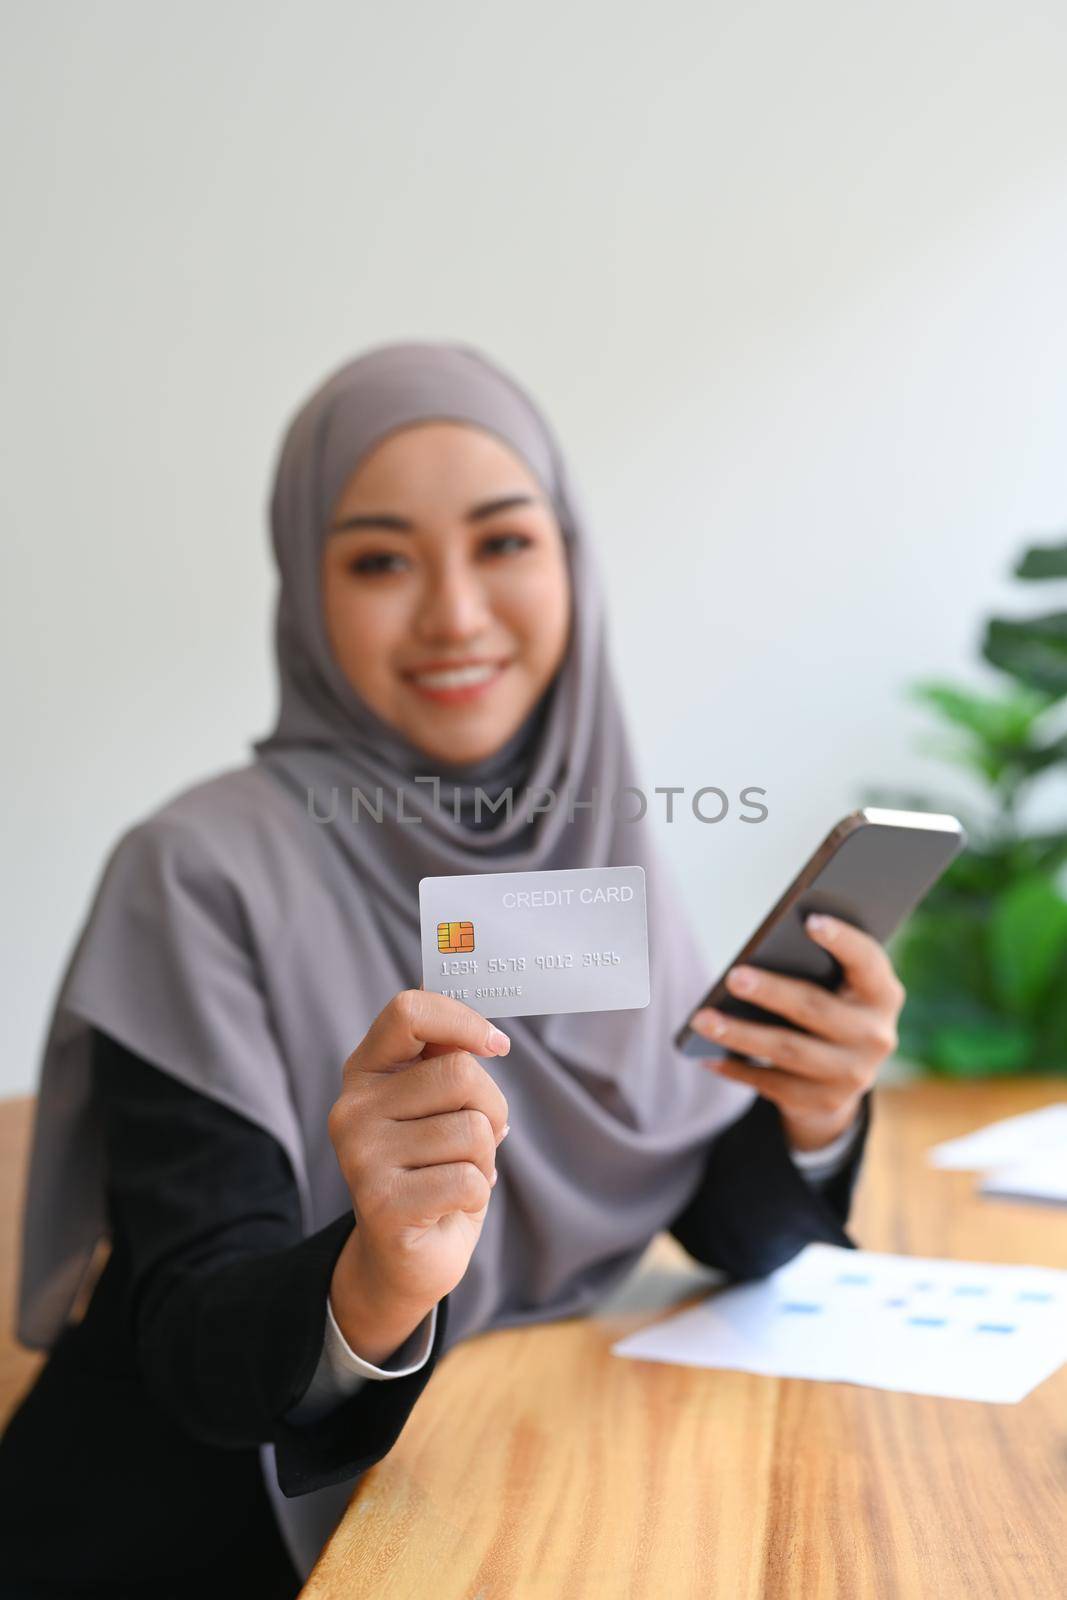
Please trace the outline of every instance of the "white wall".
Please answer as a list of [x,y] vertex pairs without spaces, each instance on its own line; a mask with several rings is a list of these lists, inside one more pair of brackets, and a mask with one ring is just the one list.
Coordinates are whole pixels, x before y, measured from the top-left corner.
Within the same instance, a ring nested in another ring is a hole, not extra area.
[[1067,523],[1067,10],[1050,0],[829,0],[622,4],[352,6],[339,1],[7,3],[0,41],[4,245],[0,258],[5,803],[0,1093],[31,1088],[53,990],[106,851],[120,830],[182,786],[242,759],[273,713],[269,565],[262,513],[274,446],[290,409],[328,368],[372,341],[415,336],[464,338],[500,358],[531,386],[557,424],[592,512],[610,586],[616,652],[649,782],[766,786],[772,815],[764,826],[678,824],[662,830],[714,960],[726,958],[805,851],[868,782],[905,779],[959,793],[959,783],[913,747],[924,719],[901,699],[901,684],[922,673],[970,674],[978,620],[992,603],[1035,604],[1002,578],[1022,533]]

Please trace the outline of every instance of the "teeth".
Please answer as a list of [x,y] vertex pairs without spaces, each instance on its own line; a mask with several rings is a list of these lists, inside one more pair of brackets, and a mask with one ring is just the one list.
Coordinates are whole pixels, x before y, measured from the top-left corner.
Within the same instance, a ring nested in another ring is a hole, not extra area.
[[480,664],[460,668],[443,670],[415,675],[415,682],[426,687],[447,689],[474,685],[488,681],[500,669],[494,664]]

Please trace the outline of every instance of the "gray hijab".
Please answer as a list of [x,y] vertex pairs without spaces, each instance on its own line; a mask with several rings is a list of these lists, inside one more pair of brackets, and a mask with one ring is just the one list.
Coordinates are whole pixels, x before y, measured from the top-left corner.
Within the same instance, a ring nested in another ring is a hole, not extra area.
[[[281,698],[276,723],[248,763],[190,786],[128,829],[109,854],[59,988],[44,1051],[25,1210],[18,1335],[27,1345],[49,1348],[59,1335],[107,1226],[102,1131],[90,1087],[89,1026],[100,1027],[180,1080],[266,1128],[287,1151],[300,1196],[305,1234],[323,1228],[352,1205],[326,1131],[345,1060],[390,997],[421,982],[417,884],[426,875],[641,864],[646,870],[652,997],[646,1009],[497,1019],[513,1041],[509,1056],[485,1063],[508,1097],[511,1133],[498,1153],[499,1177],[468,1271],[450,1295],[447,1345],[479,1331],[580,1314],[621,1279],[698,1185],[709,1139],[749,1104],[753,1093],[674,1051],[672,1035],[709,977],[676,890],[626,787],[641,788],[610,663],[601,589],[579,502],[549,424],[517,381],[467,345],[413,342],[377,347],[341,368],[308,399],[291,423],[279,457],[270,511],[279,582],[275,644]],[[391,430],[433,417],[468,422],[494,433],[520,456],[550,496],[564,533],[574,598],[570,649],[552,685],[515,735],[486,762],[452,769],[433,762],[377,717],[349,685],[329,651],[319,593],[319,556],[330,509],[359,460]],[[582,799],[625,796],[619,804],[569,811],[565,800],[530,817],[522,788]],[[493,799],[510,783],[517,804],[475,827],[471,802],[479,786]],[[383,822],[350,811],[353,786],[373,801],[382,789]],[[442,804],[416,775],[440,776]]]

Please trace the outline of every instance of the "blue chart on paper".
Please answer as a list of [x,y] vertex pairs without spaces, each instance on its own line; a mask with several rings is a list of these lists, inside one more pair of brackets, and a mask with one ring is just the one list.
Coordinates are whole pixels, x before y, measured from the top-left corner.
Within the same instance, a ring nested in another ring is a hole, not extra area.
[[856,1251],[816,1243],[767,1279],[714,1292],[703,1303],[644,1329],[614,1345],[614,1353],[635,1358],[792,1377],[848,1382],[899,1391],[1006,1403],[1017,1402],[1067,1360],[1067,1273],[1048,1268],[940,1260]]

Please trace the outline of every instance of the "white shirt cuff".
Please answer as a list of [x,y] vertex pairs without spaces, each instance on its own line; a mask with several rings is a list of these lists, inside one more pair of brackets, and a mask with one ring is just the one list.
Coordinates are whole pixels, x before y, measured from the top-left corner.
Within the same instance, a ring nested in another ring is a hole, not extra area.
[[388,1358],[388,1366],[377,1366],[356,1354],[346,1342],[334,1315],[332,1305],[328,1298],[324,1352],[335,1375],[342,1379],[351,1374],[373,1379],[387,1379],[409,1375],[421,1369],[428,1359],[435,1335],[437,1306],[435,1305],[408,1337]]
[[797,1150],[790,1147],[790,1154],[794,1163],[809,1182],[816,1185],[828,1181],[844,1167],[859,1133],[862,1119],[858,1113],[852,1124],[828,1144],[815,1150]]
[[436,1304],[409,1337],[388,1357],[388,1365],[378,1366],[364,1359],[351,1349],[341,1332],[328,1298],[323,1347],[317,1368],[304,1395],[286,1415],[286,1421],[300,1425],[316,1421],[357,1392],[364,1382],[386,1380],[409,1375],[421,1369],[429,1358],[436,1331]]

